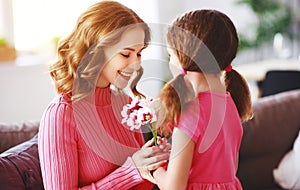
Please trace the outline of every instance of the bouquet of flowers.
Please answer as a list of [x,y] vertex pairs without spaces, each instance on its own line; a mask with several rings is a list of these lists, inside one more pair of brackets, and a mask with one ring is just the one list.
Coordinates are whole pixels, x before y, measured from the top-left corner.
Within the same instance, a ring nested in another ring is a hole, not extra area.
[[130,128],[130,130],[139,129],[143,126],[145,125],[151,130],[154,140],[155,145],[157,146],[157,132],[155,128],[152,123],[156,121],[157,119],[155,111],[153,107],[151,107],[151,103],[153,102],[153,99],[148,97],[140,99],[140,98],[136,96],[132,99],[131,103],[124,105],[123,109],[121,113],[121,114],[123,118],[122,120],[122,124],[126,123]]

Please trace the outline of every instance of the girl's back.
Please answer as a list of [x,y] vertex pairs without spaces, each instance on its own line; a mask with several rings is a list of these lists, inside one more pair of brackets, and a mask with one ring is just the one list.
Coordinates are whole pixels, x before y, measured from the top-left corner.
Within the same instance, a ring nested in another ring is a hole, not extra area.
[[225,94],[210,92],[202,92],[204,93],[199,93],[197,99],[189,104],[184,111],[179,122],[178,128],[188,135],[195,142],[195,146],[192,163],[190,170],[190,174],[187,185],[188,189],[201,189],[205,188],[214,189],[242,189],[239,182],[236,177],[236,167],[238,152],[242,136],[242,128],[238,112],[234,103],[229,93]]

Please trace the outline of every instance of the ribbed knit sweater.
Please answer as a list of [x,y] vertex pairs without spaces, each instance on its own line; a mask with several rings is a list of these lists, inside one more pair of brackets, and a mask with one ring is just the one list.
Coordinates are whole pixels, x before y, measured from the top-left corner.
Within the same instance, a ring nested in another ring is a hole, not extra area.
[[60,95],[51,102],[45,111],[41,121],[39,135],[39,153],[42,173],[45,189],[61,190],[84,189],[150,189],[154,186],[147,181],[142,179],[130,156],[144,144],[144,140],[141,132],[136,132],[130,131],[128,127],[121,124],[121,112],[122,108],[129,100],[128,96],[120,94],[116,94],[108,88],[96,88],[95,93],[83,100],[74,103],[70,99],[70,95]]

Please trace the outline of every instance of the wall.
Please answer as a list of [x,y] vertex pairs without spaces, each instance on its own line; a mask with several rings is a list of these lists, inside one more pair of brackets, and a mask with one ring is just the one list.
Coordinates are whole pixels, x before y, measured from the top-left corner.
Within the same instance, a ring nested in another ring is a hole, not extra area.
[[44,110],[54,96],[55,95],[55,91],[47,72],[47,64],[35,64],[31,65],[21,66],[16,65],[16,61],[11,63],[0,63],[0,98],[0,122],[4,122],[8,123],[15,122],[19,122],[25,120],[40,120],[41,117]]
[[[247,19],[251,15],[246,7],[237,7],[234,0],[219,1],[203,0],[187,0],[183,1],[165,0],[144,0],[142,4],[131,0],[118,0],[128,6],[138,13],[152,28],[152,40],[151,44],[143,53],[143,66],[145,69],[144,75],[140,82],[138,89],[147,95],[154,97],[157,95],[160,89],[171,77],[168,67],[168,59],[166,54],[164,36],[165,38],[165,30],[168,25],[174,18],[187,11],[192,9],[203,8],[214,8],[223,11],[228,14],[238,27],[236,28],[243,28],[246,23],[252,19]],[[45,108],[54,96],[55,91],[47,72],[47,60],[35,60],[30,59],[21,61],[24,66],[21,66],[17,63],[0,63],[0,87],[1,91],[0,100],[0,122],[14,122],[24,120],[39,120]],[[8,10],[2,6],[11,6],[6,4],[12,0],[1,0],[2,10]],[[0,24],[1,27],[11,27],[5,18]],[[90,0],[85,3],[91,4],[99,0]]]
[[[169,24],[178,16],[190,10],[204,8],[216,9],[225,13],[232,19],[238,30],[245,31],[249,31],[249,23],[256,22],[251,11],[248,7],[236,4],[237,0],[216,1],[206,0],[187,0],[183,1],[165,0],[144,0],[142,6],[134,1],[120,0],[118,1],[133,9],[139,15],[149,24],[152,30],[152,38],[151,45],[143,52],[143,67],[145,68],[144,75],[140,83],[139,88],[141,91],[150,96],[155,97],[164,83],[168,81],[171,77],[168,67],[168,59],[166,51],[165,32]],[[147,11],[144,10],[146,6]]]
[[238,30],[245,31],[243,32],[249,31],[249,24],[256,22],[254,15],[250,9],[246,6],[237,4],[237,0],[224,0],[220,1],[202,0],[189,0],[181,1],[167,0],[161,1],[157,0],[159,6],[160,22],[163,23],[169,24],[175,17],[179,16],[185,12],[196,9],[215,9],[223,12],[229,16],[232,19]]
[[0,0],[0,37],[4,38],[8,41],[9,45],[13,46],[14,44],[14,35],[12,31],[13,31],[13,14],[11,10],[12,10],[12,0]]

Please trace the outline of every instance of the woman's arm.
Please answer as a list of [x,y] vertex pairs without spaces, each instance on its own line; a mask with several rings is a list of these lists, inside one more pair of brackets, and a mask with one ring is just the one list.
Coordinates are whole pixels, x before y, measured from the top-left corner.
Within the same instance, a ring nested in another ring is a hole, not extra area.
[[[72,118],[72,109],[67,104],[52,104],[46,111],[42,120],[41,121],[41,127],[39,133],[39,153],[44,185],[45,189],[63,190],[68,189],[79,189],[78,170],[78,136],[75,124]],[[102,179],[91,184],[81,188],[82,189],[128,189],[144,182],[131,158],[128,158],[123,165]],[[153,185],[149,183],[142,184],[145,185],[150,189]],[[88,170],[98,170],[92,166]]]
[[154,186],[153,184],[149,182],[142,179],[138,171],[131,158],[129,157],[124,164],[102,179],[90,185],[80,188],[80,190],[106,190],[129,189],[134,187],[134,189],[146,189],[144,190],[150,189]]
[[177,190],[182,190],[186,187],[189,175],[189,171],[191,166],[193,155],[194,148],[195,144],[189,136],[188,136],[178,128],[174,128],[172,139],[172,145],[171,154],[167,170],[162,167],[156,170],[153,174],[158,186],[162,190],[170,190],[168,189]]

